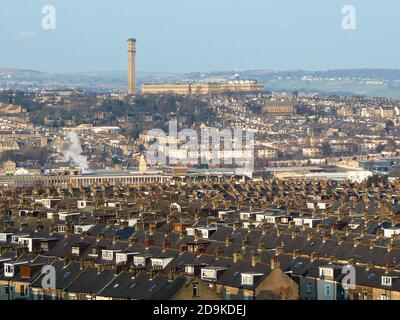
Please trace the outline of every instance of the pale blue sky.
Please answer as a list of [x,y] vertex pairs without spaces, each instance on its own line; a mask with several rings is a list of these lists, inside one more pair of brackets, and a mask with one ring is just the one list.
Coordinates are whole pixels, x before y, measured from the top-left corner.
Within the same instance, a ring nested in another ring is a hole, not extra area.
[[[126,69],[126,39],[134,36],[138,41],[138,67],[139,71],[178,72],[233,70],[237,64],[240,70],[257,69],[271,69],[275,70],[302,69],[314,70],[321,69],[370,67],[400,68],[400,1],[394,0],[215,0],[0,0],[0,67],[26,68],[47,71],[105,71]],[[57,13],[57,28],[53,31],[46,31],[41,28],[41,7],[46,4],[54,5]],[[342,7],[348,4],[354,5],[357,11],[357,30],[348,31],[341,29]]]

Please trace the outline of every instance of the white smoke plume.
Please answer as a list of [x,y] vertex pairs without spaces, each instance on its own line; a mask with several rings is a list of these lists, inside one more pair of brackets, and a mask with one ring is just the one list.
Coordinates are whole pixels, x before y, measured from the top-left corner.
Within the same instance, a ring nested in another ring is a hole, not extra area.
[[81,143],[78,136],[75,132],[67,132],[66,134],[66,138],[70,140],[70,144],[68,145],[67,143],[67,147],[63,152],[64,161],[71,162],[82,170],[82,172],[87,172],[89,167],[88,166],[88,162],[86,156],[82,155],[83,150],[82,149]]

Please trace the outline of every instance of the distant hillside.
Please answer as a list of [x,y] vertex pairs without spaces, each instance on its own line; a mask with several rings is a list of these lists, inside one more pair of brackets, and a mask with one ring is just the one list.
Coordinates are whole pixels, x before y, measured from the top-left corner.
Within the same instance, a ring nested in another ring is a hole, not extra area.
[[[357,95],[376,96],[400,98],[400,70],[392,69],[369,69],[344,69],[321,71],[291,70],[286,71],[256,70],[240,71],[241,79],[253,79],[266,83],[266,90],[281,92],[289,92],[296,89],[301,92],[346,95]],[[7,68],[0,68],[0,88],[7,88],[24,90],[39,87],[61,88],[66,87],[80,87],[87,90],[104,91],[116,90],[121,91],[125,90],[127,85],[127,78],[126,71],[87,72],[71,73],[49,73],[32,70],[22,70]],[[138,84],[139,88],[143,83],[158,82],[180,82],[225,80],[232,79],[235,71],[227,71],[180,73],[138,72]]]
[[0,68],[0,76],[8,75],[15,76],[25,76],[27,77],[32,76],[36,76],[41,74],[44,75],[45,73],[39,71],[26,69],[22,69],[6,68]]

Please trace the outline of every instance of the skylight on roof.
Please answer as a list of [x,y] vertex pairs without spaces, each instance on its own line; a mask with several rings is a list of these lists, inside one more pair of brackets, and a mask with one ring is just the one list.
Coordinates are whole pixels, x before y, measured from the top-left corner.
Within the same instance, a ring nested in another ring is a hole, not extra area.
[[63,277],[64,279],[70,276],[71,272],[68,271],[64,273]]
[[369,280],[373,279],[375,276],[375,275],[376,274],[372,273],[368,275],[367,278]]
[[151,292],[158,286],[156,285],[152,285],[152,286],[149,291]]

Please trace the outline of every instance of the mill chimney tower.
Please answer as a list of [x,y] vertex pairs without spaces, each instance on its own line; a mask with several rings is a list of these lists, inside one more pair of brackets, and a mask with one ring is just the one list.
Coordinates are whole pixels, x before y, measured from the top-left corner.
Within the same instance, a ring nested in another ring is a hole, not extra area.
[[128,39],[128,93],[132,95],[136,94],[136,39],[130,38],[132,39]]

